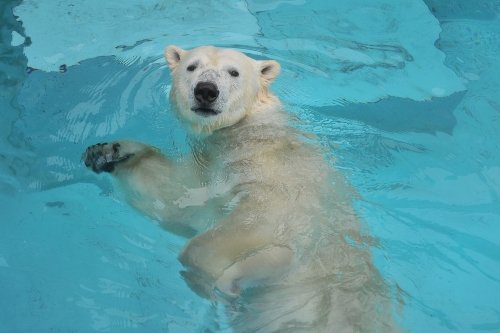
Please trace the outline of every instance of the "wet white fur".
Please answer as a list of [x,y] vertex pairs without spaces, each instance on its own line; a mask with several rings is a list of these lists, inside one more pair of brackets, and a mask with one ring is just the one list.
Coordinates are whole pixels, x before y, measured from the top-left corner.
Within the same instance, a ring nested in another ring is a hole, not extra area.
[[[269,90],[270,83],[279,74],[280,66],[276,61],[256,61],[236,51],[211,47],[202,47],[187,51],[171,45],[164,53],[172,73],[171,101],[176,112],[192,133],[192,156],[174,161],[165,157],[157,150],[145,144],[120,140],[122,154],[136,154],[126,162],[117,165],[114,174],[132,205],[157,220],[166,229],[190,238],[179,258],[187,270],[185,278],[190,287],[203,297],[227,303],[233,331],[238,332],[388,332],[397,330],[391,318],[386,286],[373,266],[369,249],[360,233],[360,224],[351,204],[353,192],[340,174],[325,163],[319,147],[290,126],[279,101]],[[221,113],[211,117],[202,117],[191,110],[196,103],[192,92],[196,84],[204,79],[217,83],[220,94],[215,106]],[[233,69],[239,72],[239,77],[232,77],[228,71]],[[197,63],[197,70],[190,72],[186,67]]]

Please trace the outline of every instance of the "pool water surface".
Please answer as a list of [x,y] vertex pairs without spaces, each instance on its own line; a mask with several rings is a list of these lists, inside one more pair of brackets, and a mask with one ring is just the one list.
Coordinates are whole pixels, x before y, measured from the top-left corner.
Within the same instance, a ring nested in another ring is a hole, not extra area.
[[0,332],[230,332],[221,307],[197,296],[183,281],[177,256],[186,240],[166,232],[123,202],[106,175],[96,176],[84,168],[80,158],[84,148],[97,142],[126,138],[147,142],[174,156],[187,153],[186,132],[171,111],[168,101],[171,79],[163,58],[163,47],[174,43],[187,49],[206,44],[234,48],[256,59],[277,59],[283,71],[272,87],[302,129],[315,135],[326,152],[326,158],[339,168],[359,194],[354,203],[366,234],[374,239],[371,249],[376,266],[390,287],[395,318],[407,332],[500,332],[500,58],[500,4],[499,0],[463,1],[426,0],[278,1],[135,1],[45,1],[29,0],[1,2],[0,39],[0,228]]

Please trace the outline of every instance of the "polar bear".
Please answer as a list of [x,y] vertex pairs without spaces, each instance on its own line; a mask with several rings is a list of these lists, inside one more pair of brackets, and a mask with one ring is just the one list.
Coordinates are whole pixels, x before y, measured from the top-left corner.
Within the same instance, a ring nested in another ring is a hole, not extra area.
[[226,304],[233,332],[387,332],[396,330],[391,315],[386,286],[372,263],[371,255],[360,232],[360,224],[351,204],[354,193],[340,174],[326,163],[319,147],[310,137],[291,126],[278,98],[268,88],[280,71],[280,64],[273,60],[257,61],[235,50],[204,46],[187,51],[174,45],[165,49],[165,57],[171,71],[172,81],[170,100],[174,111],[189,130],[192,154],[183,158],[171,159],[152,146],[134,141],[120,141],[96,144],[88,148],[83,156],[84,163],[96,173],[108,172],[115,178],[130,204],[159,222],[166,230],[186,237],[188,241],[179,258],[184,267],[183,277],[193,290],[201,296]]

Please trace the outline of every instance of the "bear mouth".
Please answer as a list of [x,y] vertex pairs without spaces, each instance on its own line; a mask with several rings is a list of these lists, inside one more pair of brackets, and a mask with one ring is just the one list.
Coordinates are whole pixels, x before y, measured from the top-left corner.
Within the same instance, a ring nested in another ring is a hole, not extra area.
[[195,112],[195,113],[204,117],[208,117],[217,115],[221,112],[219,111],[214,109],[203,107],[199,107],[195,108],[190,109]]

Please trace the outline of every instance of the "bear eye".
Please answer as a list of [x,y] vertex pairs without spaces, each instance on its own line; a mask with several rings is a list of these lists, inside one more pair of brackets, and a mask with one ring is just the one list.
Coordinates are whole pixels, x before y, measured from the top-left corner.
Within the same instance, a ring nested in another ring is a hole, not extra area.
[[236,70],[230,70],[229,73],[232,77],[237,77],[239,76],[239,72]]
[[187,71],[191,71],[190,72],[194,71],[197,67],[197,66],[193,64],[194,65],[190,65],[187,67]]

